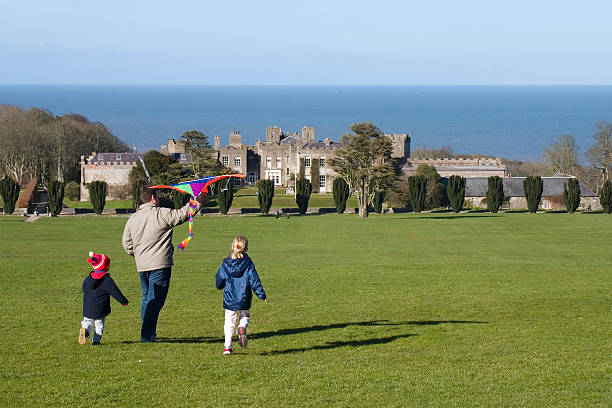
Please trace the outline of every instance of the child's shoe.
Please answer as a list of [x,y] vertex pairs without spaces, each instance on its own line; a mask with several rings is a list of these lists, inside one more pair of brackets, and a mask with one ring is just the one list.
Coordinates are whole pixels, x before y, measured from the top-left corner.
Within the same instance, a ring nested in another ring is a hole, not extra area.
[[231,355],[232,353],[232,349],[224,349],[223,354],[224,355]]
[[242,348],[247,347],[248,340],[247,339],[246,328],[244,327],[239,327],[238,329],[239,339],[239,343]]
[[86,340],[89,336],[89,334],[85,328],[81,328],[79,333],[78,340],[79,344],[82,345],[86,344]]

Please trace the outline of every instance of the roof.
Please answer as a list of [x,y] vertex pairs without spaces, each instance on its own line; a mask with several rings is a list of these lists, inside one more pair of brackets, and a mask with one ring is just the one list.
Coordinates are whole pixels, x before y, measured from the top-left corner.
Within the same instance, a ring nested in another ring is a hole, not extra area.
[[91,164],[95,164],[103,162],[134,162],[138,161],[142,154],[138,153],[97,153],[90,161]]
[[295,137],[291,136],[287,136],[280,140],[281,145],[282,144],[290,144],[292,145],[297,143],[297,139]]
[[503,167],[493,166],[441,166],[435,165],[435,170],[448,171],[503,171],[507,170]]
[[324,142],[320,141],[310,141],[312,142],[308,142],[303,145],[304,148],[338,148],[340,145],[340,143],[336,143],[332,142],[328,145]]
[[[465,197],[485,197],[488,189],[488,177],[474,177],[472,178],[466,178],[466,182]],[[543,183],[543,191],[542,196],[556,196],[563,195],[563,190],[564,186],[571,177],[542,177]],[[512,177],[503,179],[504,196],[517,197],[524,197],[523,182],[526,177]],[[595,197],[598,196],[583,183],[579,181],[580,193],[581,197]]]

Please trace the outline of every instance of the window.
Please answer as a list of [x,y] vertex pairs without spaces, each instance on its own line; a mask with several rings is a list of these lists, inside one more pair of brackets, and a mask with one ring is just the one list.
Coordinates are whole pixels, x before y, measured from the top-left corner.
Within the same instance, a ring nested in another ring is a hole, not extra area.
[[306,157],[305,160],[305,167],[311,167],[311,157]]
[[235,157],[234,160],[234,166],[236,167],[240,167],[241,165],[241,158],[239,157]]
[[228,166],[229,164],[229,160],[228,156],[223,156],[222,159],[222,163],[224,166]]
[[281,183],[280,179],[280,175],[275,173],[272,177],[273,177],[274,183],[276,185],[280,185]]
[[247,177],[247,181],[250,183],[255,183],[257,180],[257,173],[253,172],[249,172]]
[[286,164],[289,165],[290,161],[290,156],[286,156]]
[[326,176],[324,175],[320,175],[319,178],[319,187],[324,189],[326,186]]
[[319,159],[320,163],[320,167],[325,167],[325,157],[322,157]]
[[281,168],[281,157],[276,157],[276,168]]
[[271,157],[266,157],[266,168],[271,168]]

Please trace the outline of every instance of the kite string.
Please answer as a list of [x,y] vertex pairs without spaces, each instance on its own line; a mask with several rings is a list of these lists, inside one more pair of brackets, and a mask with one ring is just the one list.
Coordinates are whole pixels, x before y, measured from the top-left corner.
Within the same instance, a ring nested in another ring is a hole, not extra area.
[[185,248],[189,242],[193,237],[193,216],[195,215],[195,211],[197,207],[197,202],[192,196],[189,203],[190,205],[190,211],[189,224],[188,222],[189,228],[189,233],[188,237],[181,242],[178,246],[178,249],[182,250],[183,252]]

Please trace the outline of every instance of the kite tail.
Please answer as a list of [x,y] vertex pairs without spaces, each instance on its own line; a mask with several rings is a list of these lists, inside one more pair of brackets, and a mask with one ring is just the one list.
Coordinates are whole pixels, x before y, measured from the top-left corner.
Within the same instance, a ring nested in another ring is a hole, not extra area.
[[188,237],[181,242],[178,246],[178,249],[182,250],[183,252],[185,248],[189,242],[193,237],[193,217],[195,214],[195,210],[197,207],[197,203],[193,197],[190,200],[190,211],[189,224],[188,222],[189,228],[189,233]]

